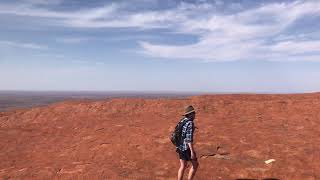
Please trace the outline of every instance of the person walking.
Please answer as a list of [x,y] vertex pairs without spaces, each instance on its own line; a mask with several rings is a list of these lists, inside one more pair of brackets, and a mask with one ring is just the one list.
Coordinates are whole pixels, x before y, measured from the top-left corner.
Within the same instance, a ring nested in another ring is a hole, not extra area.
[[181,142],[177,147],[177,153],[179,154],[180,166],[179,170],[178,171],[178,180],[182,180],[183,178],[184,172],[187,166],[187,162],[190,161],[192,165],[192,166],[189,171],[188,178],[188,180],[192,180],[193,179],[195,175],[199,165],[196,154],[193,144],[193,137],[195,129],[194,122],[196,113],[194,108],[193,106],[189,106],[185,109],[185,113],[183,114],[184,118],[182,119],[183,123],[181,134]]

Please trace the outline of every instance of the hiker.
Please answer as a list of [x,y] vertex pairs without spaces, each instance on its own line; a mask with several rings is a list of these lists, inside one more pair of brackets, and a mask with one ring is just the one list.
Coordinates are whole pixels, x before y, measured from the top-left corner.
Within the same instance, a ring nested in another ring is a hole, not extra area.
[[192,166],[189,171],[188,178],[190,180],[192,180],[195,175],[196,172],[199,164],[197,160],[196,153],[193,146],[193,136],[195,128],[194,125],[195,114],[195,110],[192,106],[188,106],[185,110],[184,117],[182,120],[183,126],[182,125],[181,135],[181,139],[180,143],[177,147],[177,152],[179,155],[180,163],[180,167],[178,173],[178,180],[182,180],[183,178],[184,172],[187,166],[187,162],[191,160]]

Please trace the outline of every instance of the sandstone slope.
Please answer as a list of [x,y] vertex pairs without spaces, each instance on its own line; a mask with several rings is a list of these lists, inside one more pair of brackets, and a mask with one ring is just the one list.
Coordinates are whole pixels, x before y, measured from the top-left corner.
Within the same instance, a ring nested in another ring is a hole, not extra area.
[[[137,99],[131,98],[100,101],[73,101],[53,104],[48,106],[0,113],[0,178],[5,179],[52,179],[56,178],[63,179],[175,179],[179,163],[173,146],[168,137],[179,119],[185,106],[191,104],[196,108],[197,112],[195,140],[195,147],[198,152],[200,166],[197,175],[197,179],[239,179],[243,178],[260,179],[266,178],[285,179],[320,179],[320,94],[297,94],[293,95],[218,95],[198,96],[182,99]],[[269,159],[277,160],[269,164],[264,164]]]

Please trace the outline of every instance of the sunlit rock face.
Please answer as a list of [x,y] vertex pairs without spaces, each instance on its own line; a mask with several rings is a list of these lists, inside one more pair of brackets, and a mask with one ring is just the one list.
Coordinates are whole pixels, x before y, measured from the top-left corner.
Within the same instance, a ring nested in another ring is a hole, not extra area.
[[[195,123],[196,127],[194,141],[200,165],[196,177],[202,179],[320,179],[320,94],[270,95],[243,95],[219,95],[197,96],[181,99],[137,99],[131,98],[100,101],[71,101],[53,104],[48,106],[0,113],[0,178],[27,179],[139,179],[176,179],[179,163],[175,148],[170,142],[169,137],[174,127],[180,118],[185,106],[193,105],[197,111]],[[264,162],[271,159],[276,160],[269,163]]]

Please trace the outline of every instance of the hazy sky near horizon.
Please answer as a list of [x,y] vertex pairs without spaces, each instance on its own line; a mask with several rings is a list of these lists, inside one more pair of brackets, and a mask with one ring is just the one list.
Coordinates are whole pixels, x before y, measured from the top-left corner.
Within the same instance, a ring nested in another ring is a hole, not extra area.
[[305,92],[320,91],[320,0],[283,1],[275,0],[231,0],[227,1],[217,0],[92,0],[88,1],[74,0],[9,0],[0,2],[0,90],[55,90],[150,91],[195,91],[218,92]]

